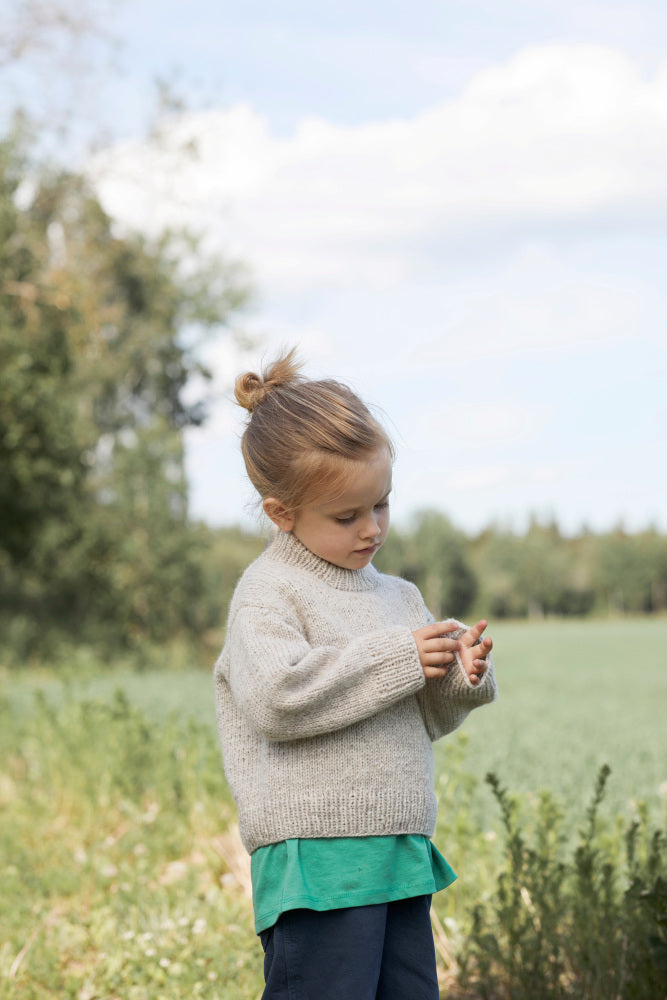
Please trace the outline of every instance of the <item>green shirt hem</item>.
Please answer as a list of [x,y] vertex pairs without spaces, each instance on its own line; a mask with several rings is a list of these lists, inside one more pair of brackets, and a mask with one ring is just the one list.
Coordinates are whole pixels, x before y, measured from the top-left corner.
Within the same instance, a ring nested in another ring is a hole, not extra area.
[[301,908],[323,911],[339,908],[379,904],[437,892],[452,884],[458,876],[427,837],[419,835],[402,835],[393,837],[339,838],[312,840],[289,840],[261,848],[251,856],[251,866],[256,934],[271,927],[284,911]]

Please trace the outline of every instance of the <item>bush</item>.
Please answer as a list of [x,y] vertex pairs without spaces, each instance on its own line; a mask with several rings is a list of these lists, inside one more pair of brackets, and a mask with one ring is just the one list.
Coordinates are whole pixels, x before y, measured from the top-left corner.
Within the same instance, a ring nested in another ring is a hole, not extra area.
[[606,765],[599,772],[585,827],[579,832],[571,858],[565,857],[571,839],[561,810],[549,793],[541,794],[531,830],[520,824],[518,803],[491,773],[487,778],[500,809],[505,839],[505,856],[492,897],[473,906],[472,931],[468,947],[460,961],[463,982],[485,1000],[660,1000],[667,992],[667,861],[663,832],[650,830],[645,809],[627,828],[600,829],[599,812],[610,770]]

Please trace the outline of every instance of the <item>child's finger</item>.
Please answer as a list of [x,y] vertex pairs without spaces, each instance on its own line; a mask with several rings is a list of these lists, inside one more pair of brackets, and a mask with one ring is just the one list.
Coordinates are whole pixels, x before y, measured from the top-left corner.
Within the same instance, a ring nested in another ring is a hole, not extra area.
[[444,622],[435,622],[430,627],[434,629],[436,635],[441,635],[456,631],[462,627],[455,621],[446,621]]
[[447,651],[424,651],[421,655],[421,662],[428,665],[437,666],[443,664],[451,664],[455,659],[455,653]]
[[454,622],[436,622],[421,627],[413,632],[414,635],[419,637],[422,641],[426,641],[443,637],[448,633],[455,631],[461,626]]
[[429,639],[424,640],[424,646],[430,651],[445,651],[452,652],[458,650],[460,646],[459,640],[449,638],[440,635]]
[[423,665],[423,670],[424,674],[427,679],[442,679],[447,675],[448,669],[447,665],[434,667],[434,666]]
[[467,631],[461,638],[466,644],[471,645],[477,641],[488,624],[486,620],[480,620]]

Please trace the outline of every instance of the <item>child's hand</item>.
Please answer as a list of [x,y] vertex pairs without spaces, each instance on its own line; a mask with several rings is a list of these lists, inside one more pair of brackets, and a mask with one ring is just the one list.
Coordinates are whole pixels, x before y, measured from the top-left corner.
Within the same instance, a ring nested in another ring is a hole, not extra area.
[[487,667],[486,658],[493,645],[490,637],[480,638],[487,625],[486,620],[481,620],[461,635],[458,641],[458,650],[461,661],[471,684],[478,685],[482,681]]
[[460,626],[455,622],[440,622],[424,626],[412,632],[417,646],[420,662],[426,679],[444,678],[450,665],[455,659],[455,652],[460,649],[460,640],[447,638],[446,633],[456,631]]

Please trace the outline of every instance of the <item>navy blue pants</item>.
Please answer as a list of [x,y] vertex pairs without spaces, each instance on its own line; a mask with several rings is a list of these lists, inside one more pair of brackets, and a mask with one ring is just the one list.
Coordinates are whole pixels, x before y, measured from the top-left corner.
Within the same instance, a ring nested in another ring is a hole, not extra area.
[[264,973],[266,984],[261,1000],[439,1000],[434,947],[430,918],[431,896],[421,896],[388,903],[318,912],[306,908],[283,912],[275,926],[260,933],[264,953]]

